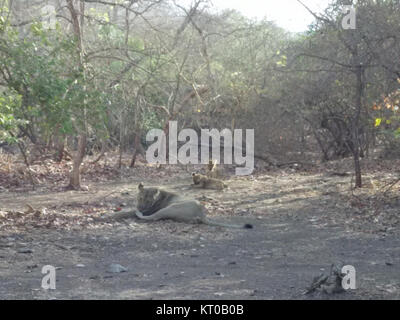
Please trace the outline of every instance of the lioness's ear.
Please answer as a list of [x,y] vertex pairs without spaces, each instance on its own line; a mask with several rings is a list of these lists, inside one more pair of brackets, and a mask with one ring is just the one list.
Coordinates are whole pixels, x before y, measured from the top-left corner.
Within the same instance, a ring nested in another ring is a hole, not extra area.
[[194,171],[192,174],[192,176],[193,178],[196,174]]
[[144,187],[143,183],[140,183],[138,186],[139,191],[140,190],[144,189]]

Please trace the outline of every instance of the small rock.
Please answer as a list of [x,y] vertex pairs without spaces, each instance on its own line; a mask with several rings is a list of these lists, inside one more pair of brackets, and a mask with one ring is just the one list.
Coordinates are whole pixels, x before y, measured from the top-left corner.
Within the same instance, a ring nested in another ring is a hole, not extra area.
[[74,267],[81,268],[87,267],[83,264],[78,264]]
[[17,252],[20,253],[27,254],[35,252],[31,249],[27,248],[21,248],[20,250],[19,248]]
[[111,264],[108,269],[107,272],[112,273],[120,273],[127,272],[128,270],[128,269],[118,264]]

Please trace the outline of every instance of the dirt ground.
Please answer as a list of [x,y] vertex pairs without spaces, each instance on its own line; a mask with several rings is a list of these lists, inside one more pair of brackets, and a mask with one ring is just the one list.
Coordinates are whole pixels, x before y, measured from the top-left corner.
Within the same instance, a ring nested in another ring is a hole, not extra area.
[[[400,232],[399,218],[400,198],[395,194],[391,197],[376,200],[371,192],[375,187],[374,176],[369,177],[372,186],[355,194],[350,194],[351,177],[314,173],[303,173],[292,170],[247,177],[234,177],[227,181],[229,189],[222,192],[208,191],[196,191],[190,188],[190,176],[178,175],[146,180],[147,185],[161,185],[188,197],[196,198],[205,204],[211,217],[223,221],[254,224],[253,230],[231,229],[202,225],[191,225],[167,221],[149,223],[133,219],[120,223],[96,223],[90,218],[112,209],[134,205],[137,185],[141,178],[128,178],[115,182],[88,182],[88,192],[60,191],[0,192],[0,212],[4,213],[0,223],[0,299],[272,299],[400,299]],[[302,294],[316,275],[329,272],[331,263],[353,265],[356,270],[357,289],[333,295],[318,292],[308,295]],[[42,269],[46,265],[56,266],[56,290],[41,289]],[[112,263],[128,268],[126,272],[112,274],[109,269]],[[17,226],[7,224],[5,217],[14,217]],[[27,211],[26,203],[35,210]]]

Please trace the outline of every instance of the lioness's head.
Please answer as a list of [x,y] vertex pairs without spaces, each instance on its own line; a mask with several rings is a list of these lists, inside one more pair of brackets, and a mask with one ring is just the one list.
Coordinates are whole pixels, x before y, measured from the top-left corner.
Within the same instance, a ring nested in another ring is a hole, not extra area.
[[200,184],[203,176],[199,174],[193,172],[192,175],[193,183],[196,185]]
[[152,207],[156,203],[159,198],[160,194],[160,190],[156,188],[145,188],[143,184],[141,182],[138,186],[139,191],[138,196],[138,206],[139,211],[143,212]]

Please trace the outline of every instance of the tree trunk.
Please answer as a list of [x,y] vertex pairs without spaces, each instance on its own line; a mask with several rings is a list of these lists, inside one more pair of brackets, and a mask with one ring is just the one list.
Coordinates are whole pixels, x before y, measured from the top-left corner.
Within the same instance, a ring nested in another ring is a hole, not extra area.
[[363,84],[362,82],[363,66],[360,64],[357,68],[356,72],[357,80],[356,104],[356,111],[353,123],[353,153],[355,168],[355,188],[362,188],[362,177],[360,161],[360,152],[359,129],[359,123],[362,106]]
[[80,167],[81,165],[86,152],[86,148],[87,138],[86,134],[81,134],[78,139],[78,148],[74,157],[72,170],[70,174],[70,182],[68,188],[76,190],[79,190],[81,187],[80,182]]
[[[86,102],[84,99],[82,109],[82,115],[84,119],[83,124],[83,128],[78,128],[79,135],[78,140],[78,149],[74,155],[72,172],[71,170],[70,174],[70,182],[68,187],[77,190],[81,189],[80,182],[80,166],[86,153],[87,135],[86,110]],[[83,40],[83,35],[82,30],[84,22],[84,17],[85,5],[84,1],[78,1],[80,10],[75,7],[73,0],[66,0],[68,9],[70,13],[71,17],[71,21],[73,26],[74,34],[77,40],[77,48],[78,62],[83,71],[83,75],[85,79],[84,53]]]

